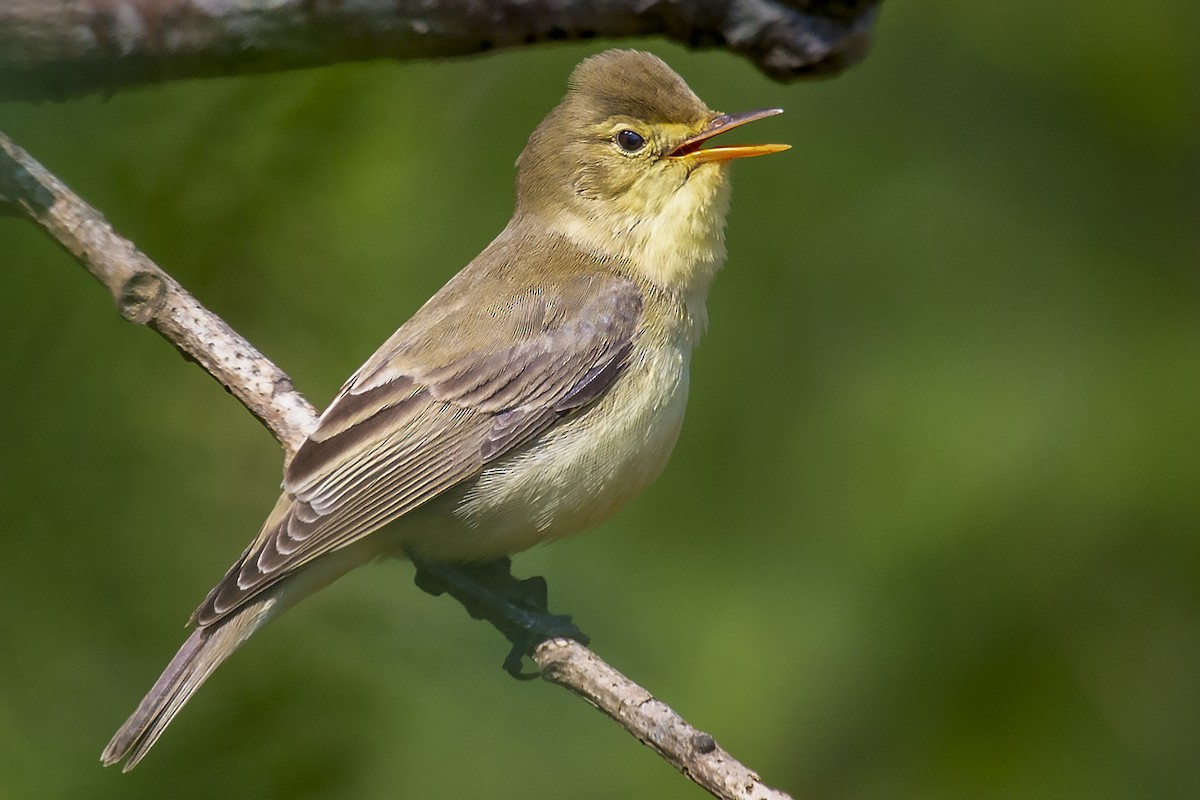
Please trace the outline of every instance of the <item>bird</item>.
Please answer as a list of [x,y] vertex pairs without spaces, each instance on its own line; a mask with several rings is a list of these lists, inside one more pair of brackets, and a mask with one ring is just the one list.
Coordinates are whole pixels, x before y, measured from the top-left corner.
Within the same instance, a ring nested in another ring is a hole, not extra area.
[[383,557],[414,557],[454,563],[486,562],[593,527],[636,497],[663,469],[679,435],[687,399],[691,353],[707,324],[705,303],[711,282],[726,258],[724,233],[730,193],[729,164],[736,159],[778,153],[790,145],[711,145],[710,138],[782,111],[774,108],[729,115],[710,110],[666,63],[648,52],[611,49],[584,59],[571,74],[566,94],[530,135],[518,159],[512,219],[493,241],[416,312],[346,381],[285,467],[281,495],[255,538],[190,617],[191,633],[145,697],[102,752],[101,762],[129,770],[138,764],[203,682],[247,638],[290,606],[358,566]]

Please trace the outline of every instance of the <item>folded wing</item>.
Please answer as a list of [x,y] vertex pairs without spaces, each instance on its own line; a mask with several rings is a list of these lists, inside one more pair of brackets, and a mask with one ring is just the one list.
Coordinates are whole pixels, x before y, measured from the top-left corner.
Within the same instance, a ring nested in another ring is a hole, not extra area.
[[531,442],[563,418],[602,395],[629,362],[643,304],[638,286],[610,272],[595,271],[549,286],[498,297],[493,305],[472,309],[438,309],[438,295],[386,343],[343,387],[287,469],[283,486],[292,503],[280,503],[257,538],[193,614],[193,620],[203,626],[217,622],[289,574],[324,555],[349,545],[478,473],[485,465]]

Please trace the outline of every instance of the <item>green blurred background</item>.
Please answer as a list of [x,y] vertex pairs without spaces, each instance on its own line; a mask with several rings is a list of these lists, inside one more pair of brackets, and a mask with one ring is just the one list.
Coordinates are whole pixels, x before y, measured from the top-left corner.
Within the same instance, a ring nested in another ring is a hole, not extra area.
[[[601,652],[776,785],[805,798],[1185,798],[1200,796],[1200,69],[1194,3],[944,3],[886,5],[865,63],[833,81],[778,86],[735,57],[648,41],[715,108],[786,107],[756,135],[796,146],[789,154],[737,165],[727,267],[711,295],[711,332],[695,358],[689,418],[669,470],[644,497],[598,532],[517,557],[518,573],[547,575],[554,608],[574,614]],[[281,456],[271,437],[213,382],[152,333],[121,322],[105,292],[30,224],[0,221],[0,797],[27,798],[703,797],[699,791],[597,713],[556,687],[513,682],[499,669],[505,643],[451,602],[420,594],[405,563],[363,569],[274,623],[219,672],[134,774],[100,769],[98,752],[181,642],[184,618],[247,542],[275,498]],[[358,65],[258,77],[187,82],[56,104],[0,106],[0,127],[94,205],[160,264],[282,366],[318,406],[395,327],[498,231],[510,214],[514,156],[594,42],[439,63]]]

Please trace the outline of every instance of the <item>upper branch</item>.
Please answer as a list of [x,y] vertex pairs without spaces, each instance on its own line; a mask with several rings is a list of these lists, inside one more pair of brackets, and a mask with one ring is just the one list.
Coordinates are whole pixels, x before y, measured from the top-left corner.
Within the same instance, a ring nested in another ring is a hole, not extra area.
[[224,386],[279,439],[289,458],[315,425],[316,411],[293,386],[290,378],[219,317],[208,310],[133,245],[115,232],[99,211],[90,206],[6,136],[0,132],[0,209],[9,209],[40,226],[109,290],[122,316],[133,323],[149,325]]
[[750,59],[765,73],[778,80],[835,72],[860,60],[865,53],[880,0],[508,0],[406,3],[392,0],[110,0],[8,0],[0,5],[0,100],[60,98],[172,79],[264,72],[350,61],[458,56],[553,40],[662,35],[693,47],[725,47]]

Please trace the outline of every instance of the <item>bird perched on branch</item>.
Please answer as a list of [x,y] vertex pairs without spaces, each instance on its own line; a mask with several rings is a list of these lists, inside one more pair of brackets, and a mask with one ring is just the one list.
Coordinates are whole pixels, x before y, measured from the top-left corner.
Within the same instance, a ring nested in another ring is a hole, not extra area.
[[665,63],[648,53],[614,50],[586,59],[574,70],[566,96],[534,130],[518,160],[515,213],[499,236],[425,304],[346,382],[285,470],[282,494],[258,535],[191,616],[195,629],[141,703],[103,751],[102,762],[135,767],[203,681],[257,629],[291,605],[359,565],[384,555],[458,562],[493,560],[598,524],[640,493],[660,473],[673,447],[684,415],[690,355],[706,324],[705,302],[710,283],[725,258],[724,235],[731,160],[787,150],[779,144],[708,146],[712,138],[742,124],[780,113],[778,108],[730,115],[711,111]]

